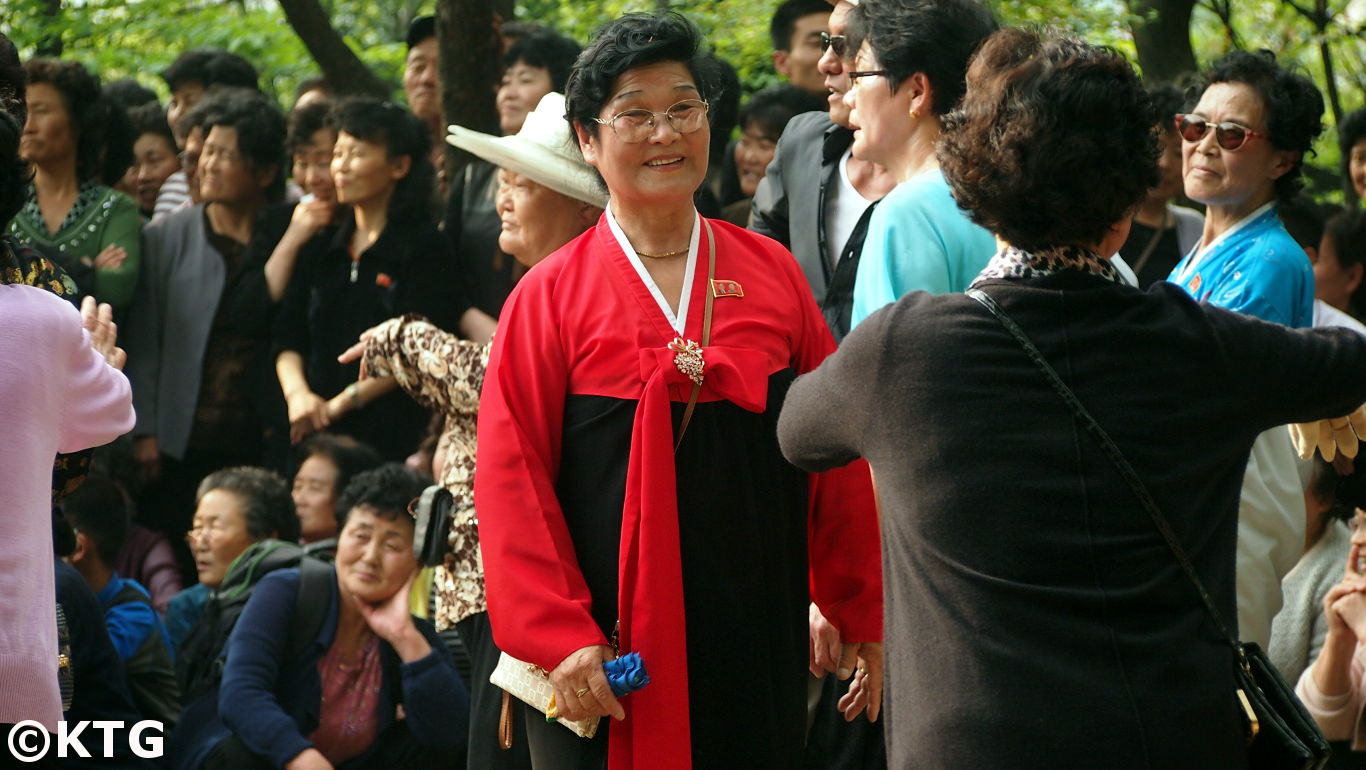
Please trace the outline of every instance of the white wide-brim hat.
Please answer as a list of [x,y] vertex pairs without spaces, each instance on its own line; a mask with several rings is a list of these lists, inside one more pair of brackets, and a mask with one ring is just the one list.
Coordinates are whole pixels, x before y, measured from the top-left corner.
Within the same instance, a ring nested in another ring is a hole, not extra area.
[[448,143],[569,197],[603,208],[607,205],[608,196],[594,170],[585,162],[564,116],[565,104],[563,95],[553,92],[545,95],[534,110],[527,114],[521,130],[513,136],[494,136],[456,125],[448,125]]

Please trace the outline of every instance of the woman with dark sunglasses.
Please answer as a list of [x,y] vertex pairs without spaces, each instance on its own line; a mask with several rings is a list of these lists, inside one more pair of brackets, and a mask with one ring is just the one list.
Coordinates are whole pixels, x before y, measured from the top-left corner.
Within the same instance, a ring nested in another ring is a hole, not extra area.
[[1290,200],[1302,187],[1301,171],[1303,156],[1322,129],[1323,100],[1309,78],[1282,68],[1270,52],[1239,52],[1221,58],[1204,77],[1198,105],[1188,114],[1176,116],[1177,128],[1183,139],[1183,176],[1186,195],[1208,207],[1201,240],[1179,264],[1168,279],[1184,287],[1193,297],[1295,328],[1311,326],[1314,291],[1312,267],[1305,253],[1283,227],[1276,212],[1276,202]]

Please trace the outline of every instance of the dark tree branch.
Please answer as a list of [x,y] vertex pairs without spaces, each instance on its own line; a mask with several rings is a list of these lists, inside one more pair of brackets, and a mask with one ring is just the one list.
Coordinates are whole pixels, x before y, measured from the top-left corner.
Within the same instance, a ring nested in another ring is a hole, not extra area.
[[[495,0],[438,0],[436,7],[437,34],[441,55],[442,108],[446,123],[455,123],[474,130],[497,135],[500,131],[494,101],[501,57],[501,40],[495,29]],[[455,172],[472,157],[447,144],[447,160],[448,178],[455,178]]]
[[1189,27],[1196,0],[1128,0],[1128,6],[1134,18],[1131,27],[1139,60],[1146,81],[1151,84],[1175,81],[1179,76],[1197,70],[1189,35]]
[[278,0],[288,21],[318,64],[330,87],[340,94],[362,94],[387,99],[391,88],[377,77],[355,54],[331,25],[328,15],[318,0]]

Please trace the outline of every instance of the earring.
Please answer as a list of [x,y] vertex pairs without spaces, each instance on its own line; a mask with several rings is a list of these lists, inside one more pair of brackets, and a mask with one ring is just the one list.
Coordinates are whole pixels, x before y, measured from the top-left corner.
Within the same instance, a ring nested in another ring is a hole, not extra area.
[[919,111],[915,109],[912,109],[909,114],[912,119],[919,119],[920,115]]

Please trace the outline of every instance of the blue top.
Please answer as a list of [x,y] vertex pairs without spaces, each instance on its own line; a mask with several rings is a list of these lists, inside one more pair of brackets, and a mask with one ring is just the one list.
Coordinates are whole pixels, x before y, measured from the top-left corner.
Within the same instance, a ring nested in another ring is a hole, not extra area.
[[[297,660],[284,661],[301,578],[298,568],[272,571],[258,582],[228,641],[225,666],[217,700],[217,714],[205,714],[189,706],[177,732],[193,733],[176,739],[192,745],[174,747],[170,761],[177,766],[198,767],[210,749],[233,733],[250,749],[280,767],[313,744],[307,737],[317,726],[321,710],[322,685],[317,666],[333,642],[339,621],[339,595],[335,578],[330,582],[329,610],[315,639]],[[396,704],[403,704],[407,728],[424,748],[460,756],[466,751],[469,704],[468,690],[459,677],[440,639],[427,621],[415,618],[414,622],[433,650],[420,660],[403,664],[392,647],[380,639],[382,686],[378,707],[380,735],[394,722]],[[352,761],[362,765],[374,747]]]
[[1197,300],[1293,328],[1308,328],[1312,326],[1315,285],[1312,266],[1305,252],[1283,227],[1273,203],[1254,213],[1212,244],[1200,258],[1198,246],[1175,267],[1168,280],[1176,284]]
[[177,593],[168,604],[165,619],[165,625],[171,644],[172,651],[179,646],[199,621],[211,590],[203,584],[196,584]]
[[[104,588],[97,595],[103,609],[104,621],[112,642],[121,660],[127,662],[153,633],[160,633],[168,651],[173,651],[169,636],[157,613],[150,603],[150,593],[134,580],[121,578],[116,571]],[[112,606],[110,602],[127,586],[132,586],[147,602],[132,601]]]
[[935,169],[898,184],[879,204],[871,216],[855,282],[851,325],[856,326],[871,313],[913,291],[922,290],[934,294],[963,292],[997,251],[994,237],[987,230],[973,223],[957,204],[941,172]]

